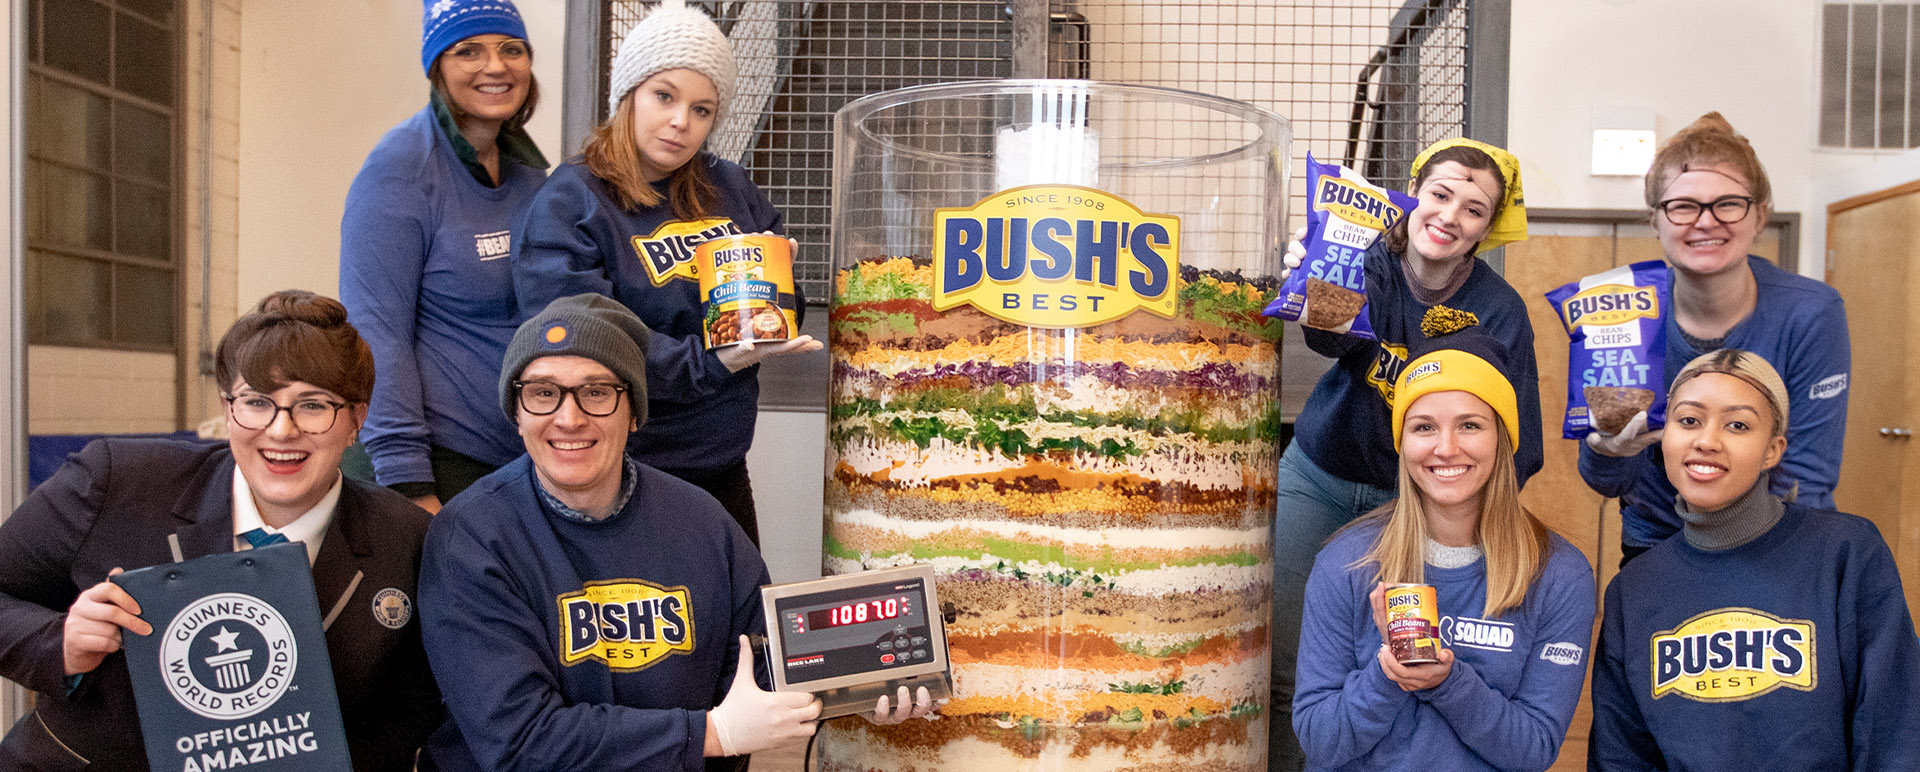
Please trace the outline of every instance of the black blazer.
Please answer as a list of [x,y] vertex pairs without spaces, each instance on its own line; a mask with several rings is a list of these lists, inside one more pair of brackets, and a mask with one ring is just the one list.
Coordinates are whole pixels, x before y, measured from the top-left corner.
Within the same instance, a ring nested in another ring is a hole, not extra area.
[[[105,579],[114,567],[131,569],[173,562],[168,536],[175,535],[185,559],[232,550],[232,486],[235,467],[229,447],[171,440],[105,439],[90,443],[41,486],[0,526],[0,675],[38,691],[35,709],[0,739],[0,770],[148,771],[124,652],[116,652],[85,677],[73,695],[67,695],[62,644],[65,614],[81,591]],[[362,577],[325,635],[355,772],[408,772],[417,751],[443,714],[423,649],[417,611],[397,630],[376,618],[372,598],[386,588],[398,589],[413,603],[428,515],[394,492],[348,479],[312,569],[322,617],[338,604],[358,572]]]

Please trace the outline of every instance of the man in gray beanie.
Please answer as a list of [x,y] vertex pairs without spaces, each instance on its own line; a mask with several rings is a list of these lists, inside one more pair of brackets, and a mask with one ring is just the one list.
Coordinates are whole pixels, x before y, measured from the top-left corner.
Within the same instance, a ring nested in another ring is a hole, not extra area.
[[648,327],[622,304],[600,294],[559,297],[520,326],[506,350],[498,386],[502,408],[514,422],[528,453],[474,484],[447,504],[430,527],[420,572],[422,631],[451,716],[424,751],[435,767],[451,772],[505,769],[532,758],[562,769],[733,769],[742,763],[738,756],[809,737],[821,706],[807,693],[771,693],[764,663],[756,666],[743,636],[765,633],[758,586],[771,582],[759,552],[713,496],[626,455],[627,436],[645,420]]

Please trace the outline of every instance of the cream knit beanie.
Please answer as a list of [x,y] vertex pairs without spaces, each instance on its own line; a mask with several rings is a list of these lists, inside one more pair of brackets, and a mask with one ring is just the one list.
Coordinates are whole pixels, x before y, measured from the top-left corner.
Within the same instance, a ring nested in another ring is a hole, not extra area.
[[711,80],[717,92],[721,111],[726,109],[732,96],[736,69],[731,44],[707,14],[697,9],[687,7],[684,0],[663,0],[660,4],[633,26],[625,36],[613,61],[609,77],[608,114],[616,112],[620,101],[639,84],[661,71],[683,68],[699,72]]

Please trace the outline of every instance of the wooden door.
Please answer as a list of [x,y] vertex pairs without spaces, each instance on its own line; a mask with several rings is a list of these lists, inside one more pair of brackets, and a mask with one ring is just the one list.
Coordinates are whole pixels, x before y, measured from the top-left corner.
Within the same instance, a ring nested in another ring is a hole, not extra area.
[[1913,467],[1917,460],[1910,431],[1920,429],[1914,389],[1920,385],[1910,340],[1920,330],[1919,319],[1908,307],[1916,296],[1916,271],[1909,266],[1920,260],[1920,186],[1920,182],[1837,202],[1828,208],[1828,282],[1840,292],[1847,307],[1852,351],[1852,367],[1843,462],[1835,499],[1837,509],[1872,519],[1877,524],[1899,563],[1909,611],[1920,607],[1920,514],[1906,515],[1906,503],[1920,503],[1920,476]]

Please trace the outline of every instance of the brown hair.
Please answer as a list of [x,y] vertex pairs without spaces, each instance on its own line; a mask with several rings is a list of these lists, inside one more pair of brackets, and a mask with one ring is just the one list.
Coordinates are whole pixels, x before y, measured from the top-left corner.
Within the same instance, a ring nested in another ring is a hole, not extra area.
[[304,381],[336,393],[354,404],[369,401],[374,381],[374,363],[369,346],[347,320],[347,310],[338,300],[303,290],[282,290],[265,297],[253,311],[235,321],[219,342],[215,360],[215,376],[223,393],[241,379],[258,392],[272,392],[294,381]]
[[1667,140],[1657,152],[1644,179],[1646,203],[1650,209],[1658,206],[1662,193],[1673,178],[1690,169],[1719,165],[1727,166],[1745,178],[1756,204],[1770,210],[1772,204],[1769,178],[1749,141],[1735,130],[1719,112],[1709,112]]
[[[613,115],[593,128],[582,146],[582,155],[587,169],[595,176],[606,182],[620,208],[629,212],[660,205],[663,197],[644,177],[632,125],[636,89],[623,98]],[[706,169],[702,151],[669,175],[667,199],[671,201],[674,216],[680,220],[694,220],[703,218],[719,209],[719,193]]]
[[[1530,586],[1542,574],[1551,546],[1546,527],[1520,505],[1513,447],[1502,420],[1495,416],[1496,454],[1491,474],[1482,489],[1481,509],[1475,535],[1484,552],[1487,587],[1483,615],[1490,619],[1521,605]],[[1424,583],[1426,528],[1423,504],[1403,456],[1397,476],[1401,496],[1340,530],[1344,531],[1367,523],[1381,523],[1381,529],[1368,551],[1348,567],[1376,566],[1375,580],[1390,583]]]
[[[1412,180],[1410,192],[1416,194],[1438,166],[1450,160],[1470,169],[1489,171],[1498,185],[1487,220],[1489,231],[1497,220],[1504,206],[1507,182],[1498,165],[1492,157],[1478,149],[1466,146],[1452,146],[1435,152]],[[1404,255],[1408,248],[1409,237],[1407,219],[1404,215],[1390,227],[1385,236],[1388,248],[1398,254]],[[1473,254],[1474,250],[1469,249],[1468,255]]]
[[[537,78],[529,68],[527,96],[520,108],[502,124],[502,131],[523,128],[533,115],[538,103],[540,94]],[[432,87],[442,98],[456,121],[465,114],[451,96],[446,85],[445,77],[441,70],[441,59],[436,57],[429,69],[428,78]],[[529,61],[531,61],[532,46],[529,42]]]

